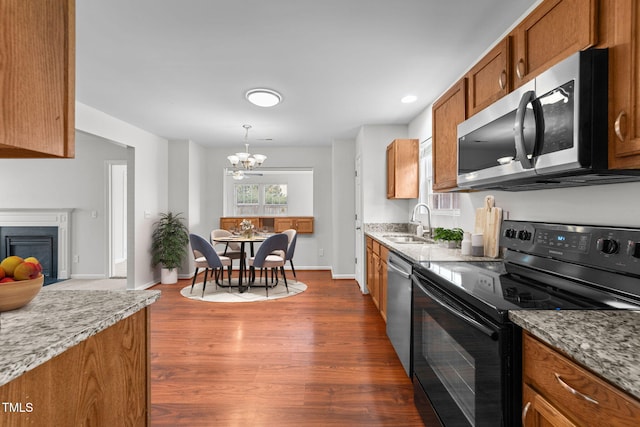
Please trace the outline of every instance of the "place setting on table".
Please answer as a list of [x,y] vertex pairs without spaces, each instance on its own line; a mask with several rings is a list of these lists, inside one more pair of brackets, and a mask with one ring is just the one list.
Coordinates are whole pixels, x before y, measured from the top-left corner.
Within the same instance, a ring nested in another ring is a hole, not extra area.
[[[200,236],[190,234],[190,240],[194,255],[196,271],[191,285],[181,290],[181,294],[187,298],[211,302],[248,302],[282,298],[299,294],[308,288],[305,284],[297,281],[291,282],[291,278],[287,278],[284,268],[285,262],[289,261],[295,279],[292,259],[297,237],[295,230],[287,230],[279,234],[266,228],[258,233],[250,220],[243,220],[235,230],[212,230],[209,242]],[[234,259],[240,260],[236,277],[232,279],[232,263]],[[205,268],[204,279],[198,283],[198,268]],[[256,282],[255,271],[260,268],[260,279]],[[255,242],[261,244],[256,251],[254,246]],[[249,243],[249,256],[247,258],[247,243]],[[225,248],[215,249],[223,243]],[[231,292],[234,287],[239,292]],[[212,269],[211,278],[207,275]],[[225,267],[228,273],[225,278]],[[271,269],[271,277],[267,274]]]

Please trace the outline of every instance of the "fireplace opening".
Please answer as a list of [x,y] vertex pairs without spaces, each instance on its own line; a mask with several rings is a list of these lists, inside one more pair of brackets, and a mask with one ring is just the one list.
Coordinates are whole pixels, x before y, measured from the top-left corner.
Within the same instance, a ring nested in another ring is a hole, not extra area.
[[11,226],[9,227],[0,227],[0,256],[3,258],[14,255],[24,258],[32,256],[39,260],[43,270],[42,271],[45,277],[44,286],[58,281],[58,227],[52,226]]

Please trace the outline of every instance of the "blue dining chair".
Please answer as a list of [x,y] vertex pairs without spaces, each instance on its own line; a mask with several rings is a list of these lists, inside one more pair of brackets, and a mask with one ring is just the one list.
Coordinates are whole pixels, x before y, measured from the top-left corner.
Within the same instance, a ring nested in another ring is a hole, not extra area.
[[228,268],[229,285],[231,283],[231,260],[229,257],[219,256],[210,242],[198,235],[190,233],[189,237],[194,257],[195,271],[190,292],[191,293],[195,284],[199,268],[204,268],[205,272],[202,292],[202,296],[204,296],[207,280],[208,271],[212,270],[215,276],[216,290],[218,285],[219,275],[224,272],[224,267]]
[[[260,274],[262,279],[262,272],[271,269],[273,275],[275,271],[276,281],[276,285],[278,282],[277,270],[280,268],[287,292],[288,293],[288,286],[284,268],[286,261],[286,257],[273,254],[276,250],[286,254],[288,243],[288,238],[286,234],[279,233],[271,236],[262,243],[258,249],[254,257],[251,257],[247,260],[251,270],[251,287],[255,281],[255,267],[260,268],[261,272]],[[268,297],[269,284],[267,279],[265,284],[266,292],[266,296]]]

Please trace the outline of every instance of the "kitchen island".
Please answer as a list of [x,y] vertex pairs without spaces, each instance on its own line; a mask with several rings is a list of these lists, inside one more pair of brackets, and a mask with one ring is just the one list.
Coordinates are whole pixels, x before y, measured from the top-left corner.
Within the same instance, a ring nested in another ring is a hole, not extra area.
[[53,422],[57,425],[148,425],[149,401],[149,306],[159,298],[160,291],[90,291],[50,290],[45,287],[34,300],[25,307],[0,314],[0,426],[45,425]]

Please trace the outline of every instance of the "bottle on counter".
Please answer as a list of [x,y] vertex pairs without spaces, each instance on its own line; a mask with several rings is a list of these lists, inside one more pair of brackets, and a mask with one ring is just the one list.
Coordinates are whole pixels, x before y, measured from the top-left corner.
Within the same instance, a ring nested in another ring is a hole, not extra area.
[[424,233],[424,229],[421,223],[417,225],[416,231],[416,235],[422,237]]
[[470,256],[472,253],[472,237],[470,232],[465,232],[463,235],[463,239],[461,243],[461,255],[466,256]]

